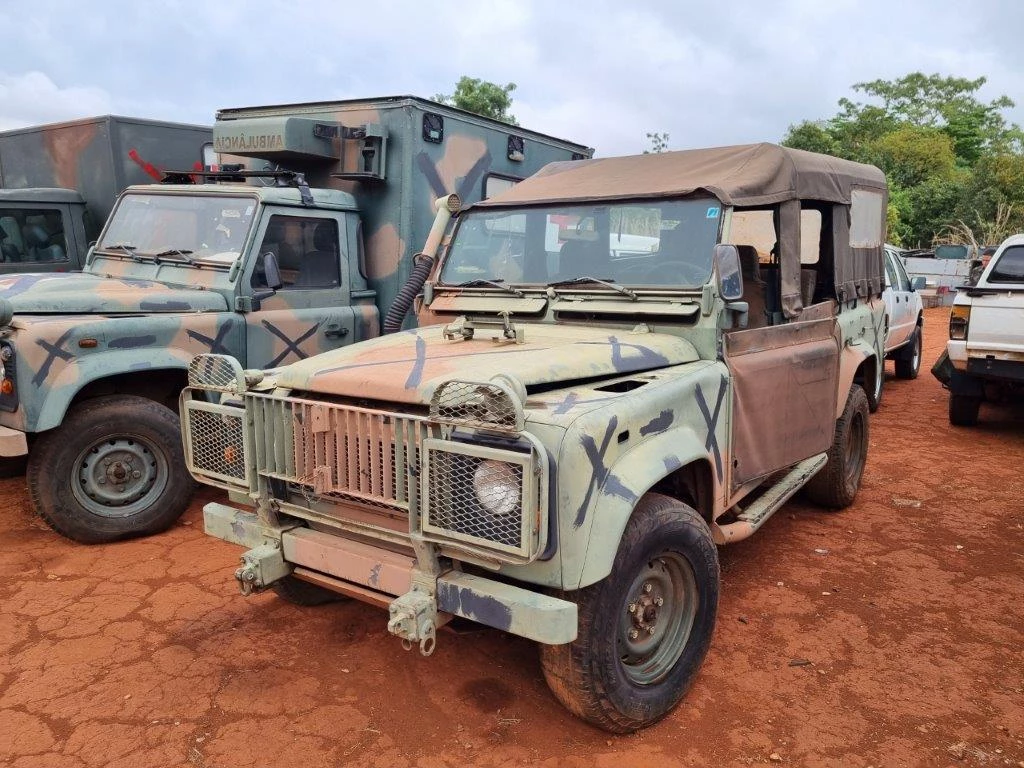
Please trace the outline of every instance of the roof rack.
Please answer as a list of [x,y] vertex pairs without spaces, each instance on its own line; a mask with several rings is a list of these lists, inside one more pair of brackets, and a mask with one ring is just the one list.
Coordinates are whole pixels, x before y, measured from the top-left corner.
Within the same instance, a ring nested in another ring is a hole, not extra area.
[[222,166],[222,170],[213,170],[165,171],[160,183],[169,184],[191,184],[232,181],[238,182],[250,178],[273,178],[277,187],[294,187],[299,190],[301,201],[304,206],[313,206],[314,202],[309,186],[303,173],[287,170],[244,170],[240,167]]

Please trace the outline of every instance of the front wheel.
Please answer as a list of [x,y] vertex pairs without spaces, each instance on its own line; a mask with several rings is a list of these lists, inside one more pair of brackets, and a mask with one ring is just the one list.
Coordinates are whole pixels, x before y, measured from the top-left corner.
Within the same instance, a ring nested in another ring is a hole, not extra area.
[[810,500],[827,508],[840,509],[852,504],[858,491],[866,462],[868,447],[868,400],[862,388],[854,384],[850,391],[841,417],[836,421],[833,442],[827,454],[827,464],[805,485],[805,493]]
[[915,330],[911,341],[895,360],[895,372],[897,377],[901,379],[913,379],[917,378],[920,368],[922,353],[922,339],[921,328],[919,325]]
[[632,732],[660,720],[677,705],[689,687],[708,650],[715,622],[719,591],[719,569],[717,551],[706,523],[693,508],[663,495],[649,493],[640,500],[624,533],[609,577],[566,597],[579,605],[578,638],[568,645],[541,645],[542,668],[549,687],[562,704],[579,717],[606,730],[619,733]]
[[84,401],[70,410],[61,427],[41,435],[33,447],[27,473],[28,486],[36,511],[56,532],[81,543],[100,543],[160,532],[172,526],[187,506],[194,486],[185,465],[178,419],[174,412],[159,403],[136,396],[114,395]]

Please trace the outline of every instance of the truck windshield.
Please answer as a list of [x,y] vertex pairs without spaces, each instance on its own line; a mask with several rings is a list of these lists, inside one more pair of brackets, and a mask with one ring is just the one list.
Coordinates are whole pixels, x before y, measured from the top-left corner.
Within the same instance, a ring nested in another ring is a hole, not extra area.
[[166,258],[188,263],[200,261],[229,265],[237,259],[243,249],[256,207],[256,201],[250,197],[168,194],[129,194],[123,197],[113,214],[97,248],[102,251],[118,252],[137,259],[150,258]]
[[524,208],[511,210],[471,211],[461,217],[440,276],[440,284],[453,285],[482,281],[527,285],[572,284],[601,288],[600,281],[635,286],[694,288],[703,285],[711,275],[713,248],[718,241],[721,205],[715,198]]

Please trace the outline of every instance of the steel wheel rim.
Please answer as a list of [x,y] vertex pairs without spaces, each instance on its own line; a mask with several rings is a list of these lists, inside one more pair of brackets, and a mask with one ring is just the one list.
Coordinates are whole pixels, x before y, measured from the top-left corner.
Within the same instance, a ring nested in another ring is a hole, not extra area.
[[699,595],[693,570],[688,560],[679,553],[667,552],[652,559],[642,567],[626,592],[626,598],[621,608],[617,634],[617,652],[622,670],[630,683],[639,686],[651,686],[666,678],[680,658],[691,634],[699,604]]
[[875,369],[876,373],[874,385],[873,396],[876,403],[877,403],[882,389],[882,384],[884,376],[884,363],[875,362]]
[[861,447],[864,441],[864,430],[865,426],[862,413],[857,412],[850,423],[844,448],[844,464],[846,468],[846,479],[848,484],[855,485],[859,480],[863,467],[863,457]]
[[919,368],[922,348],[922,340],[919,332],[916,336],[914,347],[914,353],[912,359],[912,370],[916,371]]
[[149,507],[163,494],[169,483],[169,459],[164,451],[150,442],[133,435],[108,436],[86,447],[77,457],[71,487],[76,500],[89,511],[104,517],[119,518],[128,517]]

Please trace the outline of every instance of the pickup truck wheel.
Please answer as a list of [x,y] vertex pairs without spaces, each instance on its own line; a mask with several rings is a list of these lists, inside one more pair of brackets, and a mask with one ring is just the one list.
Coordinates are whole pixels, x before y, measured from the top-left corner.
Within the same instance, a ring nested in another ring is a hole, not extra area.
[[895,359],[895,372],[897,377],[901,379],[916,379],[919,373],[922,353],[922,338],[920,325],[915,330],[912,340],[900,354]]
[[950,393],[948,411],[950,424],[958,426],[973,426],[977,424],[981,402],[981,397],[954,394]]
[[327,589],[291,576],[286,576],[272,584],[271,589],[282,599],[295,605],[306,607],[317,606],[344,600],[344,596]]
[[719,591],[719,568],[717,551],[706,523],[693,508],[666,496],[650,493],[641,498],[624,532],[610,575],[599,583],[562,596],[578,603],[578,639],[566,645],[541,645],[542,668],[549,687],[562,704],[579,717],[606,730],[619,733],[632,732],[658,721],[675,707],[688,689],[708,650],[714,628]]
[[854,500],[858,491],[866,462],[869,432],[868,399],[861,387],[854,385],[850,390],[842,415],[836,422],[833,443],[829,449],[827,463],[805,486],[806,496],[815,503],[828,508],[839,509],[849,506]]
[[875,413],[878,409],[882,398],[884,386],[885,372],[884,360],[876,358],[868,364],[871,370],[864,375],[863,388],[867,398],[868,409],[870,413]]
[[137,396],[117,395],[86,400],[70,410],[61,427],[41,435],[34,446],[27,471],[28,487],[36,510],[52,528],[66,537],[82,543],[100,543],[160,532],[170,527],[187,507],[194,485],[185,466],[178,417],[164,405]]

